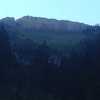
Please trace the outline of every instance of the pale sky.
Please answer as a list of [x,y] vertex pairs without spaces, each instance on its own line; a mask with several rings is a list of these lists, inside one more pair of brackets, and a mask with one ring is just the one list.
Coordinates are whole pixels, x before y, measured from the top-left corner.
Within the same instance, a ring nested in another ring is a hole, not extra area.
[[0,0],[0,18],[9,17],[13,17],[18,18],[24,16],[29,15],[37,17],[41,17],[54,18],[59,19],[70,20],[74,21],[83,22],[89,24],[100,24],[100,0]]

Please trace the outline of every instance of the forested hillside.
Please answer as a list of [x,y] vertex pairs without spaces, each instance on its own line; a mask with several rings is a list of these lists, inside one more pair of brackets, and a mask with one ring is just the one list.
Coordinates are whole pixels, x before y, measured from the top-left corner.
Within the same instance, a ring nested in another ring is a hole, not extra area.
[[67,21],[63,21],[52,19],[40,18],[28,16],[24,17],[16,20],[12,18],[5,18],[0,21],[0,82],[0,100],[99,100],[100,98],[100,88],[99,90],[100,84],[100,47],[100,26],[98,25],[93,26],[75,22]]

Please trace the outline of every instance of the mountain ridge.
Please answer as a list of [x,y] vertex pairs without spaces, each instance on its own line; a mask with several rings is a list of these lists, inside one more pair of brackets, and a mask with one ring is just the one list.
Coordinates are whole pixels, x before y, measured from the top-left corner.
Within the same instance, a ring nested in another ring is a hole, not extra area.
[[[31,60],[30,60],[32,56],[32,52],[34,51],[34,45],[37,44],[39,45],[40,44],[45,40],[47,41],[49,46],[52,48],[54,48],[60,51],[71,51],[69,50],[75,47],[75,50],[79,45],[80,47],[80,42],[87,39],[95,36],[95,33],[100,33],[100,27],[96,27],[81,23],[68,21],[59,20],[43,18],[39,17],[25,16],[19,19],[15,20],[15,18],[11,17],[7,17],[0,20],[0,28],[3,24],[5,30],[6,30],[9,37],[10,45],[12,50],[15,54],[17,58],[21,63],[26,62],[30,63]],[[29,55],[23,53],[27,52]]]
[[71,31],[76,32],[85,30],[87,27],[88,26],[92,26],[90,25],[78,22],[76,22],[65,20],[47,19],[49,18],[39,17],[25,16],[22,17],[17,19],[16,19],[13,17],[7,17],[0,20],[0,22],[3,22],[4,23],[12,26],[16,24],[21,27],[26,29],[29,28],[27,29],[32,28],[38,30],[47,30],[47,28],[50,32],[50,30],[55,31],[66,31],[64,32],[69,31]]
[[91,26],[92,26],[94,25],[83,23],[85,22],[74,21],[63,19],[50,18],[45,17],[41,17],[29,16],[23,16],[18,18],[12,17],[5,17],[0,19],[0,21],[6,19],[11,19],[16,21],[23,18],[27,18],[30,17],[28,18],[40,19],[49,20],[56,21],[60,21],[71,22],[83,24]]

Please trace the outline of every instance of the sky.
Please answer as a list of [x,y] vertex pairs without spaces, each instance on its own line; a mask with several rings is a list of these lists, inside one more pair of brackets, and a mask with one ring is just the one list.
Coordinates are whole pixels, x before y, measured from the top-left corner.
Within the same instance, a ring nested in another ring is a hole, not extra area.
[[62,20],[69,20],[73,21],[82,22],[88,24],[100,24],[100,11],[99,13],[100,7],[100,0],[1,0],[0,3],[0,19],[6,17],[12,17],[19,18],[23,16],[27,16],[28,15],[36,17],[41,17],[52,18]]

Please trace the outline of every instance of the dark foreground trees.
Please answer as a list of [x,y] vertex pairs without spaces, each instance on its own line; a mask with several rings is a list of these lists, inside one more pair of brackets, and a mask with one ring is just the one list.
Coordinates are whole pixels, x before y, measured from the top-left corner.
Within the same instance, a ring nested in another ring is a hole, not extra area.
[[15,84],[16,78],[15,79],[16,75],[16,66],[15,68],[16,64],[16,59],[14,55],[11,51],[10,43],[8,34],[6,30],[5,29],[4,25],[0,23],[0,99],[3,100],[1,99],[6,99],[12,95],[11,90]]

